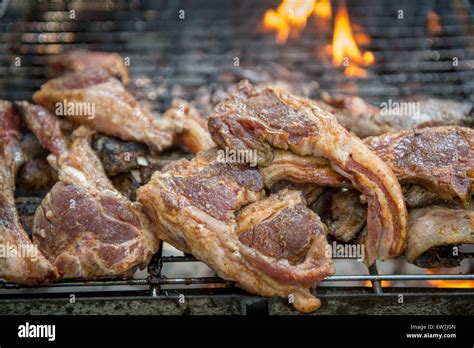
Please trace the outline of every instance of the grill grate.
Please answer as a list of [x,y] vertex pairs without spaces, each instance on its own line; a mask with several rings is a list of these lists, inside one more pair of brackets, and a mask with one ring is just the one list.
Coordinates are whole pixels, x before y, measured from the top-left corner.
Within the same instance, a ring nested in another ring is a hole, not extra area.
[[[368,68],[369,78],[356,80],[345,77],[339,69],[320,58],[324,47],[331,39],[331,32],[321,32],[311,22],[298,40],[290,40],[285,46],[277,45],[271,33],[261,33],[259,24],[265,10],[278,4],[277,0],[265,1],[249,0],[233,1],[203,0],[198,3],[192,1],[110,0],[102,2],[73,0],[32,2],[27,0],[3,0],[3,17],[0,25],[0,99],[30,99],[33,92],[46,81],[45,62],[49,55],[77,48],[117,52],[131,59],[130,74],[135,80],[135,88],[140,85],[139,80],[146,78],[155,89],[140,96],[152,101],[159,111],[164,111],[178,90],[180,96],[191,101],[202,86],[222,83],[219,76],[222,72],[277,64],[285,67],[291,72],[301,72],[308,80],[317,81],[316,94],[323,90],[333,93],[356,94],[375,103],[391,98],[419,95],[431,95],[474,101],[474,5],[468,0],[439,1],[435,0],[410,1],[370,0],[349,1],[349,10],[352,22],[359,24],[372,39],[368,47],[375,55],[376,63]],[[154,257],[148,269],[149,277],[130,280],[117,279],[94,281],[63,281],[44,287],[29,288],[27,293],[47,296],[50,288],[69,289],[73,287],[91,288],[90,292],[111,290],[118,286],[127,286],[138,294],[147,288],[153,297],[163,296],[171,290],[165,288],[189,285],[199,285],[213,292],[219,290],[237,292],[234,284],[215,277],[183,278],[167,278],[162,269],[164,264],[196,262],[192,256],[163,256],[161,252]],[[388,290],[379,283],[388,280],[394,285],[402,281],[446,280],[474,280],[474,275],[380,274],[374,266],[366,275],[337,275],[326,278],[324,282],[371,281],[374,294],[380,295]],[[436,36],[430,36],[427,30],[427,11],[433,11],[441,15],[442,32]],[[25,289],[19,285],[0,282],[0,289],[9,290]],[[185,19],[180,21],[177,13],[184,9]],[[404,20],[399,20],[396,14],[403,9]],[[242,68],[236,68],[233,64],[237,56]],[[341,289],[341,294],[350,294],[348,290]],[[22,65],[14,66],[18,57]],[[71,10],[75,11],[75,18],[71,19]],[[458,64],[453,66],[453,59],[457,59]],[[3,297],[12,296],[7,292]]]

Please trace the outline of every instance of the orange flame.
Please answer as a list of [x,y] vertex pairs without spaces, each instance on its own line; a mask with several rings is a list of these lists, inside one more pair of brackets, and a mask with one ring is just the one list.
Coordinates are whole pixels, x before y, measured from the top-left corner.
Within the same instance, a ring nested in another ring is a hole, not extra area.
[[427,22],[428,31],[433,35],[437,35],[442,31],[442,27],[440,23],[440,18],[438,14],[436,12],[432,11],[428,11],[427,15],[428,23]]
[[[368,72],[364,69],[359,67],[358,65],[368,65],[373,64],[375,59],[373,53],[369,51],[362,53],[359,48],[352,32],[351,25],[347,8],[345,2],[342,2],[339,7],[335,19],[334,32],[332,46],[333,63],[338,66],[342,65],[346,66],[345,75],[349,76],[366,77]],[[366,43],[371,40],[367,35],[361,34],[363,35],[357,35]]]
[[[433,286],[439,288],[474,288],[474,280],[428,280],[428,283]],[[428,274],[445,274],[446,272],[430,269],[429,269],[425,271]]]
[[315,2],[314,9],[314,14],[318,17],[322,19],[328,20],[332,18],[332,9],[330,0],[320,0]]
[[265,12],[263,20],[263,28],[276,31],[276,41],[280,44],[285,44],[290,36],[297,37],[306,26],[308,19],[312,13],[321,18],[326,19],[331,18],[332,14],[330,0],[283,0],[276,10],[270,9]]

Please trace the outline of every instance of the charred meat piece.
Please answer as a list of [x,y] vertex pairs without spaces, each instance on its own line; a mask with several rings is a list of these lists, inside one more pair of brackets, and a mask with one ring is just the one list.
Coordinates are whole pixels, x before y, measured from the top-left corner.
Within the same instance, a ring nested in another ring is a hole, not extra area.
[[473,106],[469,103],[463,103],[449,100],[437,99],[408,100],[394,103],[389,109],[389,105],[381,104],[381,108],[376,107],[355,96],[331,96],[327,94],[322,95],[324,101],[340,111],[337,115],[338,121],[347,129],[353,132],[360,137],[376,136],[384,133],[417,128],[457,125],[467,125],[472,122],[470,114]]
[[244,151],[257,150],[259,154],[259,164],[264,167],[272,162],[274,155],[274,149],[288,150],[300,156],[325,157],[334,169],[346,178],[367,197],[368,204],[368,236],[365,247],[366,264],[373,264],[378,256],[381,259],[396,258],[403,250],[405,245],[407,224],[406,210],[400,185],[391,169],[359,139],[339,125],[333,115],[318,107],[309,100],[293,96],[280,89],[268,87],[258,94],[248,82],[244,81],[240,85],[238,91],[216,107],[213,114],[209,118],[209,128],[215,142],[221,146]]
[[33,222],[35,213],[37,208],[40,204],[43,198],[37,197],[19,197],[15,199],[16,208],[19,216],[20,222],[23,227],[29,236],[31,237],[33,228]]
[[16,196],[45,195],[51,188],[57,180],[57,174],[54,170],[48,163],[46,159],[48,154],[40,144],[34,135],[30,133],[23,135],[20,145],[23,162],[18,172],[16,180]]
[[263,183],[258,171],[250,167],[217,161],[217,150],[213,149],[199,154],[192,161],[183,160],[171,165],[163,172],[156,172],[149,183],[138,190],[138,199],[153,222],[161,239],[207,263],[222,278],[235,281],[247,291],[266,296],[286,296],[293,294],[295,307],[302,312],[314,311],[321,303],[310,292],[310,287],[327,275],[333,273],[332,261],[325,255],[326,244],[324,226],[316,215],[306,208],[304,200],[299,192],[286,190],[257,202],[263,195]]
[[[409,225],[409,235],[406,253],[406,257],[409,262],[421,267],[431,268],[434,267],[453,267],[458,266],[461,259],[456,257],[457,253],[453,253],[453,246],[465,244],[474,244],[474,210],[454,209],[438,206],[426,207],[428,208],[415,209],[410,212]],[[444,248],[451,249],[451,257],[442,257],[437,253]]]
[[193,107],[183,100],[177,99],[172,101],[171,106],[163,115],[163,119],[168,121],[171,124],[176,124],[181,126],[182,130],[179,132],[175,132],[174,139],[174,144],[182,147],[194,154],[213,148],[215,145],[209,133],[207,126],[207,120]]
[[32,96],[35,102],[45,107],[58,116],[64,116],[70,120],[109,135],[114,136],[126,141],[132,141],[143,142],[155,150],[160,151],[171,146],[173,141],[173,132],[180,132],[177,125],[164,123],[140,107],[134,97],[127,92],[120,81],[110,76],[108,72],[102,69],[96,69],[77,73],[73,73],[48,81]]
[[390,166],[402,184],[411,183],[417,184],[437,193],[443,198],[457,200],[467,207],[470,202],[474,177],[474,130],[462,127],[450,126],[419,129],[386,134],[378,137],[368,138],[365,143]]
[[324,186],[351,187],[350,181],[345,178],[332,168],[329,161],[323,157],[301,156],[288,151],[274,150],[273,155],[273,159],[269,165],[261,167],[260,171],[264,179],[265,187],[270,187],[279,181],[286,180],[298,183],[312,183]]
[[123,84],[127,85],[129,81],[127,68],[125,67],[123,59],[119,54],[115,53],[92,51],[78,49],[63,54],[51,56],[48,58],[47,65],[47,73],[50,78],[58,77],[66,72],[83,72],[92,69],[101,68],[108,72],[113,77],[120,79]]
[[49,158],[52,165],[58,168],[59,180],[43,200],[37,210],[34,218],[33,241],[44,254],[58,269],[61,276],[67,278],[95,278],[111,276],[132,276],[136,269],[144,267],[150,260],[152,255],[157,251],[158,243],[150,228],[149,221],[136,204],[132,203],[116,191],[108,179],[98,158],[90,146],[92,132],[84,127],[78,127],[69,138],[62,132],[58,124],[59,120],[43,108],[24,102],[20,102],[23,117],[28,127],[53,154]]
[[22,226],[16,208],[14,196],[15,182],[15,175],[17,170],[20,151],[20,119],[13,109],[11,103],[0,100],[0,226],[0,243],[4,253],[0,259],[0,277],[8,281],[23,284],[37,284],[50,282],[58,277],[57,270],[41,253],[31,241]]
[[360,193],[355,190],[347,190],[334,193],[331,197],[326,218],[322,220],[328,225],[328,234],[333,236],[338,240],[345,242],[348,242],[352,240],[356,237],[366,224],[367,214],[367,206],[361,203],[360,198]]
[[402,188],[405,200],[407,207],[412,208],[419,208],[428,206],[436,204],[440,204],[445,205],[454,202],[450,202],[442,199],[436,192],[432,192],[418,185],[403,185]]

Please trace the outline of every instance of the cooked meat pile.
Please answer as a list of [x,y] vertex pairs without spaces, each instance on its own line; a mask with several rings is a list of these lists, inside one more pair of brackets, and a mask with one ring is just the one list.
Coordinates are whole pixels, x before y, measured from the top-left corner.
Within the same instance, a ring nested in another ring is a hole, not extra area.
[[309,100],[289,95],[285,91],[269,87],[258,93],[248,82],[242,82],[237,91],[224,102],[218,105],[209,117],[209,128],[215,142],[224,147],[242,151],[258,150],[260,166],[264,166],[272,163],[274,149],[288,150],[301,156],[314,156],[328,159],[332,167],[339,172],[367,197],[368,207],[368,235],[365,241],[366,264],[370,265],[374,263],[377,257],[385,259],[398,257],[402,253],[406,242],[407,224],[407,214],[400,185],[390,168],[359,139],[340,126],[333,115],[314,104]]
[[62,75],[66,72],[84,72],[92,69],[101,68],[105,70],[110,76],[121,80],[126,86],[129,82],[128,71],[121,56],[117,53],[97,52],[93,52],[85,50],[76,50],[63,54],[49,57],[47,67],[49,77],[52,78]]
[[[35,103],[16,102],[16,112],[10,102],[0,102],[0,248],[29,249],[27,257],[16,257],[14,253],[0,256],[0,277],[8,281],[24,284],[47,283],[59,278],[131,277],[136,270],[147,265],[162,240],[206,263],[220,276],[255,294],[285,297],[301,312],[315,311],[321,303],[314,295],[314,285],[335,271],[328,249],[327,239],[365,244],[366,265],[405,254],[409,262],[422,267],[455,267],[463,258],[452,254],[453,247],[463,244],[474,244],[474,215],[471,200],[474,183],[474,130],[468,128],[472,111],[471,104],[437,99],[414,100],[417,108],[410,114],[376,107],[357,97],[321,95],[323,100],[315,101],[289,94],[281,85],[300,95],[308,95],[307,86],[295,80],[273,81],[273,87],[261,80],[254,86],[245,80],[229,88],[228,96],[221,87],[211,96],[201,93],[192,102],[176,99],[161,117],[141,105],[126,88],[129,81],[126,65],[118,54],[77,50],[50,58],[47,73],[53,78],[32,96]],[[26,127],[34,134],[22,134],[19,110]],[[280,74],[286,80],[294,73]]]
[[[415,209],[410,212],[410,231],[407,248],[406,257],[408,261],[422,267],[430,268],[433,267],[457,267],[462,259],[455,257],[461,252],[454,252],[452,246],[467,244],[474,244],[474,210],[456,209],[438,206],[431,206],[431,207]],[[447,258],[440,258],[439,247],[451,246],[448,250],[449,254]],[[450,261],[455,263],[449,264]]]
[[323,94],[323,98],[326,103],[320,102],[321,107],[327,109],[337,117],[339,123],[358,136],[362,138],[380,135],[384,133],[418,128],[457,125],[463,126],[468,125],[472,122],[471,114],[473,106],[469,103],[462,103],[450,100],[434,99],[409,100],[399,103],[398,102],[391,108],[386,107],[379,108],[369,104],[359,97],[349,96],[331,96],[327,94]]
[[84,127],[77,128],[69,138],[62,132],[59,119],[40,106],[33,105],[26,102],[18,102],[23,118],[28,127],[38,138],[41,144],[51,152],[49,159],[52,166],[58,169],[59,180],[45,197],[36,211],[33,230],[33,240],[39,249],[58,270],[60,275],[65,278],[95,278],[121,275],[130,276],[139,268],[145,267],[158,247],[158,242],[151,230],[149,221],[136,204],[129,201],[115,190],[106,175],[98,158],[90,146],[92,132]]
[[14,194],[15,184],[15,175],[21,160],[20,143],[20,118],[13,110],[11,103],[0,100],[0,153],[1,159],[0,168],[0,245],[2,252],[0,259],[0,277],[8,281],[23,284],[34,284],[50,282],[58,277],[56,269],[41,253],[31,241],[20,223],[15,204]]
[[326,230],[319,218],[306,207],[301,192],[285,190],[263,199],[263,181],[258,171],[247,166],[222,163],[218,160],[217,149],[199,153],[192,161],[183,160],[170,165],[165,171],[155,173],[149,183],[138,190],[138,199],[153,222],[159,238],[207,263],[223,278],[235,281],[247,291],[269,296],[294,296],[294,307],[303,312],[314,311],[321,303],[309,292],[310,287],[334,271],[331,259],[326,256]]
[[437,127],[417,130],[411,130],[395,133],[390,133],[367,139],[365,143],[390,166],[401,183],[414,183],[436,192],[443,198],[457,200],[468,208],[470,202],[474,177],[474,130],[461,127]]

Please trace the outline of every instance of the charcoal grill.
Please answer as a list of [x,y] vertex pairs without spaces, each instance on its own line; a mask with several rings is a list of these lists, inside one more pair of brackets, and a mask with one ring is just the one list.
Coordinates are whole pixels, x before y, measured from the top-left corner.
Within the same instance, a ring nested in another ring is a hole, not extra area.
[[[279,1],[244,0],[238,1],[203,0],[195,1],[110,0],[101,2],[89,1],[53,1],[3,0],[0,12],[0,99],[28,99],[46,80],[45,61],[48,56],[75,48],[117,52],[130,59],[130,74],[133,80],[132,87],[137,95],[152,102],[158,111],[164,111],[175,95],[190,100],[198,95],[200,87],[220,85],[229,76],[260,78],[251,67],[283,66],[290,72],[301,72],[308,80],[317,81],[309,96],[316,97],[323,90],[333,93],[356,94],[374,103],[392,98],[401,98],[416,95],[429,95],[474,102],[474,4],[467,0],[438,1],[434,0],[411,1],[365,0],[349,2],[351,21],[360,24],[372,40],[368,48],[375,54],[376,63],[368,68],[369,76],[364,79],[346,78],[340,69],[320,61],[315,51],[322,50],[332,34],[321,32],[314,26],[309,25],[300,38],[290,41],[284,46],[276,44],[273,35],[261,32],[259,25],[265,9],[277,6]],[[25,314],[97,313],[168,314],[284,314],[295,313],[284,299],[270,299],[248,295],[229,282],[216,277],[168,277],[163,271],[163,265],[197,261],[191,256],[163,256],[160,251],[148,266],[148,275],[136,280],[112,279],[96,281],[63,281],[44,287],[31,288],[4,282],[0,284],[0,313]],[[430,287],[407,287],[405,283],[432,280],[474,280],[473,274],[379,274],[375,265],[364,274],[336,275],[326,278],[317,289],[323,305],[318,314],[368,313],[375,314],[474,314],[474,289],[441,289]],[[430,10],[441,15],[442,32],[435,36],[428,33],[426,12]],[[359,281],[359,286],[324,285]],[[360,287],[360,281],[371,281],[371,287]],[[381,281],[390,281],[391,287],[381,287]],[[403,10],[403,20],[397,19],[398,10]]]

